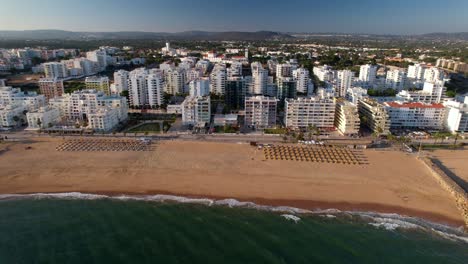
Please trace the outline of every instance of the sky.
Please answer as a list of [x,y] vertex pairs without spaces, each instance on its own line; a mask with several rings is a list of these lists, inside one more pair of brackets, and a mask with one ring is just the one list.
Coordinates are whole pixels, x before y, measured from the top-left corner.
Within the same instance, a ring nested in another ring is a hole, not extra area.
[[75,31],[137,31],[160,32],[177,32],[194,30],[217,31],[251,31],[266,30],[282,32],[317,32],[387,34],[419,34],[435,32],[468,32],[468,0],[300,0],[131,0],[0,0],[0,30],[57,29]]

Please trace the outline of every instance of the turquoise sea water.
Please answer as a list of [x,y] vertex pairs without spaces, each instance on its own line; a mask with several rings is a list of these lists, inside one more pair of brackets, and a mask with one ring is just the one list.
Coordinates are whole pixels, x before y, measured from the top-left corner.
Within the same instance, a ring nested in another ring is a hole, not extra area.
[[358,217],[340,216],[334,218],[315,215],[298,215],[302,219],[296,223],[282,217],[280,213],[220,206],[103,199],[92,200],[70,199],[26,199],[0,200],[0,263],[226,263],[468,263],[468,243],[446,239],[434,233],[415,229],[389,230],[374,227]]

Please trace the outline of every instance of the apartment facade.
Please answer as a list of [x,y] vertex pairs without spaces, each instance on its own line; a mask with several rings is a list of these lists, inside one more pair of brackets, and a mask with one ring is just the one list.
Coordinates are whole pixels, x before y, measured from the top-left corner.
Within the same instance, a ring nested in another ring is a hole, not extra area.
[[286,127],[294,129],[308,128],[310,126],[315,126],[320,129],[325,130],[329,130],[333,129],[336,109],[336,100],[333,98],[325,98],[318,96],[307,98],[287,99],[285,102],[285,123]]
[[277,105],[278,101],[275,97],[257,96],[251,97],[246,97],[245,102],[245,125],[252,127],[256,129],[260,129],[272,127],[276,126],[277,110]]
[[336,104],[335,119],[335,126],[340,133],[345,136],[351,136],[358,135],[360,128],[360,120],[357,105],[354,104],[348,101],[342,100]]
[[391,123],[389,115],[385,106],[372,99],[368,98],[363,99],[358,101],[358,109],[359,115],[361,119],[361,123],[371,130],[371,132],[381,135],[385,135],[390,133],[390,123]]

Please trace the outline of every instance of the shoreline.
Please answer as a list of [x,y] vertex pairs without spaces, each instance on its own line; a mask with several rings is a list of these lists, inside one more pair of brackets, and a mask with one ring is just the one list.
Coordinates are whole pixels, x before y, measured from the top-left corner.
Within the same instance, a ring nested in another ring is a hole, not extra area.
[[431,223],[443,225],[452,228],[463,228],[464,224],[463,220],[455,219],[442,215],[436,213],[419,210],[414,210],[407,208],[375,203],[357,203],[335,202],[308,200],[270,199],[260,198],[251,198],[249,199],[233,197],[228,197],[205,195],[196,195],[175,193],[164,191],[132,192],[104,191],[89,192],[76,190],[68,192],[36,192],[32,193],[28,192],[8,193],[0,193],[0,195],[29,195],[42,194],[49,195],[71,193],[79,193],[85,195],[104,195],[111,199],[120,196],[135,196],[133,197],[146,196],[165,195],[193,199],[207,199],[216,201],[230,199],[234,199],[240,202],[251,202],[261,206],[281,207],[282,206],[311,211],[334,210],[338,210],[342,212],[362,213],[395,214],[405,217],[418,218]]
[[353,212],[372,212],[386,214],[396,214],[419,218],[457,228],[463,226],[463,220],[451,195],[439,185],[430,172],[415,156],[395,151],[361,150],[368,162],[361,165],[350,165],[321,162],[304,162],[281,160],[267,160],[262,151],[245,144],[186,141],[170,141],[158,142],[153,150],[137,152],[128,151],[92,152],[57,151],[56,149],[64,141],[60,139],[37,139],[33,141],[7,144],[9,150],[0,155],[0,194],[68,193],[77,192],[115,196],[122,195],[176,195],[191,198],[232,199],[270,206],[287,206],[309,210],[324,209],[334,209]]

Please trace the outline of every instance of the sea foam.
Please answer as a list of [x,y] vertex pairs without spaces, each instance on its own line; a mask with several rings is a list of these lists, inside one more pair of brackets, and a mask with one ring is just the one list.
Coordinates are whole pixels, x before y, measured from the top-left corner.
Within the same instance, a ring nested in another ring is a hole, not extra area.
[[208,206],[226,206],[232,208],[246,208],[279,213],[286,219],[297,223],[300,219],[297,215],[313,214],[321,216],[325,218],[332,219],[340,215],[345,215],[353,217],[358,217],[366,221],[370,225],[376,228],[382,228],[392,231],[399,229],[418,229],[436,234],[446,239],[468,243],[468,237],[464,234],[462,230],[440,224],[430,222],[419,218],[404,216],[396,214],[353,211],[341,211],[336,209],[314,210],[309,210],[286,206],[276,206],[260,205],[253,202],[239,201],[235,199],[225,199],[195,198],[172,195],[116,195],[116,196],[75,192],[70,192],[66,193],[44,193],[22,194],[0,194],[0,201],[31,199],[59,199],[82,200],[100,200],[105,199],[125,201],[173,202],[187,204],[198,204]]

